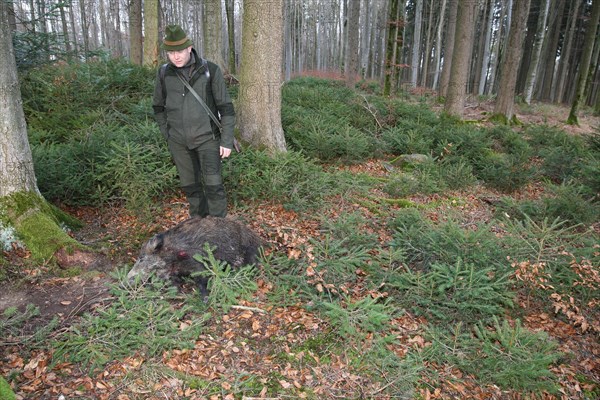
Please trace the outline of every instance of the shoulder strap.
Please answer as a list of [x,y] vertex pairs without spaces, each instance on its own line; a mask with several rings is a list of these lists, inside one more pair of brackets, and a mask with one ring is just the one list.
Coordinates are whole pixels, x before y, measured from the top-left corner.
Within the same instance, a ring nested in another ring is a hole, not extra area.
[[189,91],[197,100],[207,113],[209,116],[219,129],[222,129],[222,125],[218,119],[206,104],[192,87],[185,79],[181,74],[177,73],[178,78],[179,78],[184,85]]
[[[164,100],[166,97],[166,89],[164,84],[165,80],[165,76],[167,67],[168,67],[168,63],[164,63],[166,64],[162,64],[159,70],[159,77],[161,85],[162,93]],[[211,81],[210,82],[211,76],[210,65],[206,59],[200,57],[201,65],[205,67],[205,74],[207,78],[207,84],[209,89],[212,90],[210,85]]]

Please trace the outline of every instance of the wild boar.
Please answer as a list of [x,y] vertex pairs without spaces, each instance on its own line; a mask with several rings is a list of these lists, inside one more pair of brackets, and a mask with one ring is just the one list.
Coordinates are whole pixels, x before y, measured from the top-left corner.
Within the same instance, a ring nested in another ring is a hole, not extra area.
[[[137,279],[144,280],[153,274],[162,279],[180,283],[183,277],[188,277],[194,272],[205,270],[204,264],[194,259],[195,255],[206,256],[205,243],[214,248],[213,255],[218,260],[226,262],[234,268],[256,263],[259,247],[263,244],[260,237],[240,221],[228,218],[210,217],[193,217],[164,232],[157,234],[147,241],[142,247],[139,257],[127,277],[130,283]],[[207,296],[207,278],[201,277],[195,277],[202,295]]]

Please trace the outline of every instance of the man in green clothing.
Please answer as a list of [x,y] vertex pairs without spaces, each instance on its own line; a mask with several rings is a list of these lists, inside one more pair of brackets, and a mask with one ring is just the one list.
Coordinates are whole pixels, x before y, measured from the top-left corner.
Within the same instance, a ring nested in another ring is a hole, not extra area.
[[[168,25],[166,29],[166,34],[161,47],[166,50],[169,63],[162,67],[157,76],[153,99],[153,109],[161,132],[167,141],[170,152],[178,171],[181,187],[187,197],[190,215],[204,217],[208,215],[222,217],[227,214],[227,201],[221,173],[221,160],[230,156],[234,140],[235,112],[220,68],[215,64],[201,58],[194,49],[191,41],[179,25]],[[186,80],[221,123],[222,127],[221,131],[200,103],[185,86],[181,79]]]

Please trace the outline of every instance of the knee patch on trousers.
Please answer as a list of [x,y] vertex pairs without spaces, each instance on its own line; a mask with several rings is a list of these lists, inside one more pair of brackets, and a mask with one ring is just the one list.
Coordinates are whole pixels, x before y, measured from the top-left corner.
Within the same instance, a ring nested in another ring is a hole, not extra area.
[[217,186],[222,185],[222,178],[220,174],[208,174],[204,176],[204,184],[207,186]]
[[222,185],[206,185],[204,188],[206,197],[211,200],[215,200],[224,199],[226,195],[225,194],[224,186]]

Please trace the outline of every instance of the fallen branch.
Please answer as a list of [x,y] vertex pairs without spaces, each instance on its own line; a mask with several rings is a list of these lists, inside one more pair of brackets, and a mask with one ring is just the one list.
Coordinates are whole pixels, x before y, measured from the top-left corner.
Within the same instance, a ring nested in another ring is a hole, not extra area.
[[264,310],[256,307],[252,307],[239,305],[232,305],[231,308],[236,309],[252,311],[260,313],[265,314],[268,312]]

